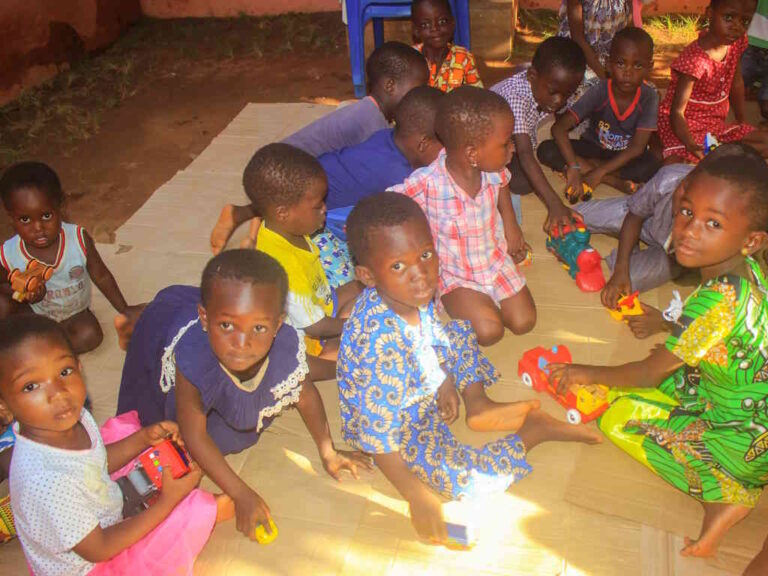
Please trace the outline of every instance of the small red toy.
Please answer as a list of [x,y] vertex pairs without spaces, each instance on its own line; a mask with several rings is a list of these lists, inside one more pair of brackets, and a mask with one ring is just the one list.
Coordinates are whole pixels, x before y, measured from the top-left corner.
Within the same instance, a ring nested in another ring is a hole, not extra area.
[[591,199],[593,194],[593,190],[586,182],[582,182],[582,189],[580,193],[576,192],[572,186],[568,186],[565,191],[565,196],[568,200],[570,204],[576,204],[579,200],[583,201],[587,201]]
[[642,307],[639,300],[639,293],[637,291],[629,295],[621,298],[617,302],[619,309],[617,310],[608,310],[610,315],[615,319],[621,321],[626,321],[626,316],[636,316],[644,314]]
[[12,269],[7,277],[13,291],[12,297],[15,301],[22,302],[27,301],[32,293],[41,285],[51,278],[54,271],[54,267],[33,259],[28,264],[26,270]]
[[602,259],[600,255],[590,244],[590,233],[582,221],[576,221],[573,226],[569,225],[563,226],[561,231],[554,227],[546,241],[546,246],[549,251],[554,254],[575,281],[579,289],[585,292],[593,292],[601,290],[606,283],[602,268]]
[[169,467],[172,474],[173,478],[180,478],[189,472],[189,457],[185,450],[177,444],[171,440],[167,439],[162,442],[146,450],[138,456],[138,461],[146,475],[159,491],[162,487],[162,472],[165,467]]
[[573,387],[564,394],[557,392],[556,382],[550,382],[548,365],[554,363],[571,363],[572,359],[569,349],[563,345],[550,348],[536,347],[524,353],[518,364],[518,373],[525,385],[531,387],[538,392],[546,391],[567,409],[566,416],[569,423],[574,424],[586,423],[599,417],[607,408],[609,404],[607,398],[608,387],[601,385],[594,385]]

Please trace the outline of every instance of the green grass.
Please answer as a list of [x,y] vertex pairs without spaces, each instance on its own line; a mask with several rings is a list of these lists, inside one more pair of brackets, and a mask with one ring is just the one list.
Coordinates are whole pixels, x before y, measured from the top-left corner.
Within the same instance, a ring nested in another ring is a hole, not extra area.
[[698,37],[698,33],[704,22],[703,18],[697,15],[675,14],[664,14],[666,15],[655,16],[645,20],[644,27],[653,38],[655,43],[658,44],[681,46],[688,45]]
[[139,91],[142,84],[175,72],[191,69],[202,60],[225,61],[237,59],[262,58],[290,53],[301,53],[325,55],[339,51],[345,46],[346,31],[337,14],[286,14],[277,16],[258,18],[243,16],[231,19],[142,20],[131,28],[109,48],[100,54],[82,58],[48,82],[25,91],[15,100],[0,108],[0,169],[26,156],[30,147],[43,137],[47,146],[67,144],[88,139],[98,131],[101,117],[106,110],[116,107]]

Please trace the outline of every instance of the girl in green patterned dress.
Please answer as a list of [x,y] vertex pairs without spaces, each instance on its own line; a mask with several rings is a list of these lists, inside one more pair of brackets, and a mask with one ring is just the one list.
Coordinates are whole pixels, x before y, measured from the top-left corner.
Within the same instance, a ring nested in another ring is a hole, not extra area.
[[615,444],[677,488],[702,502],[706,516],[698,539],[687,538],[682,555],[713,555],[727,530],[749,514],[768,479],[768,287],[764,276],[752,256],[768,240],[768,165],[743,144],[743,155],[728,155],[701,166],[681,188],[675,201],[672,240],[677,261],[684,267],[699,269],[702,281],[673,320],[673,327],[665,345],[654,349],[646,359],[615,367],[556,365],[552,373],[562,391],[573,385],[604,383],[611,386],[611,405],[601,418],[598,426]]

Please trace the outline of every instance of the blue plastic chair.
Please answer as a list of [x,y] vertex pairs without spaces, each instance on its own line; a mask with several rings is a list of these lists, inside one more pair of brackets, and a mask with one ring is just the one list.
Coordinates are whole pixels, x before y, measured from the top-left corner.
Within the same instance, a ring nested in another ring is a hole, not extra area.
[[[369,20],[373,20],[374,41],[377,48],[384,42],[383,19],[388,18],[410,18],[412,0],[346,0],[349,45],[353,84],[356,97],[360,98],[366,95],[365,68],[364,35],[365,25]],[[454,39],[455,43],[470,49],[470,35],[469,0],[449,0],[456,24]]]

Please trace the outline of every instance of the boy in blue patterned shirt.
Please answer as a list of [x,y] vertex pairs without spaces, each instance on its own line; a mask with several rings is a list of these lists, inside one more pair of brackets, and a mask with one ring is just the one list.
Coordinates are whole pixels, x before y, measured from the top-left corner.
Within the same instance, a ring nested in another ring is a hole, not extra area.
[[[368,287],[359,297],[343,331],[337,366],[343,440],[372,455],[377,466],[409,503],[412,522],[419,536],[437,543],[446,543],[447,535],[438,494],[454,500],[502,490],[531,472],[525,453],[538,444],[550,440],[598,442],[601,436],[590,428],[562,423],[538,409],[538,401],[498,403],[487,398],[485,388],[495,382],[499,375],[478,348],[477,339],[468,322],[455,321],[445,325],[438,319],[433,302],[438,280],[438,263],[428,221],[416,202],[403,194],[385,192],[360,200],[347,221],[348,241],[355,261],[357,277]],[[447,426],[457,419],[460,396],[465,403],[467,426],[473,430],[502,430],[514,432],[478,449],[459,442]]]

